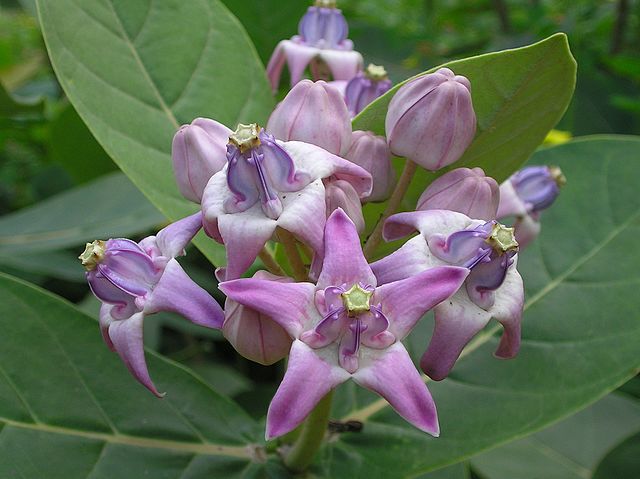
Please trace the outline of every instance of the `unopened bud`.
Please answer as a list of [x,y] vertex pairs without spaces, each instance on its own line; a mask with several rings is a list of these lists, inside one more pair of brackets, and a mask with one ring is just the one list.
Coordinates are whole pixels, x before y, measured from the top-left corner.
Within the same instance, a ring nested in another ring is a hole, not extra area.
[[366,199],[366,201],[382,201],[388,198],[395,184],[396,175],[391,163],[391,155],[388,146],[384,137],[375,135],[371,132],[367,131],[355,131],[352,135],[351,147],[345,156],[345,158],[367,170],[371,174],[373,181],[373,188],[371,193]]

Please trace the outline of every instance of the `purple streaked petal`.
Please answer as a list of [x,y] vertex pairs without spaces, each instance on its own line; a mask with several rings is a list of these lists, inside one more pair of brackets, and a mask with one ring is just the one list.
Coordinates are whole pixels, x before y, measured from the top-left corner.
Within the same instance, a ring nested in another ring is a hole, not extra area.
[[383,236],[386,241],[390,241],[399,239],[412,233],[418,230],[426,239],[435,234],[447,235],[456,231],[463,230],[470,226],[475,226],[485,223],[482,221],[475,221],[460,213],[443,210],[431,210],[427,211],[419,211],[394,214],[386,220],[383,231]]
[[425,383],[414,366],[405,348],[399,341],[385,350],[377,352],[371,352],[366,365],[358,370],[353,376],[354,380],[360,385],[377,393],[388,401],[391,406],[406,420],[419,429],[437,437],[439,433],[439,428],[435,404],[429,392]]
[[115,319],[123,319],[130,316],[139,310],[135,302],[137,296],[129,294],[116,286],[106,278],[96,269],[86,274],[89,286],[94,295],[101,301],[113,306],[112,310],[112,314]]
[[260,133],[260,139],[262,143],[261,149],[263,153],[263,161],[264,167],[271,183],[275,189],[281,192],[293,192],[301,189],[313,180],[305,173],[296,171],[294,163],[292,159],[285,149],[274,138],[263,130]]
[[504,331],[499,345],[494,356],[505,359],[512,358],[518,353],[521,339],[520,335],[521,323],[524,301],[524,290],[522,278],[514,266],[509,271],[502,286],[495,293],[495,301],[491,312],[494,318],[502,324]]
[[268,440],[291,431],[303,421],[316,405],[327,393],[350,377],[348,373],[335,365],[323,354],[326,350],[315,351],[301,341],[295,340],[292,346],[286,373],[269,407],[267,416],[266,439]]
[[343,307],[331,311],[326,314],[314,329],[304,332],[300,337],[301,340],[314,349],[323,348],[336,341],[342,332],[347,326],[349,320]]
[[391,254],[375,262],[370,265],[378,281],[378,284],[385,284],[404,279],[419,273],[431,267],[444,264],[432,255],[426,242],[422,236],[417,236],[411,239],[400,248]]
[[324,227],[326,220],[325,189],[321,180],[316,180],[298,192],[282,194],[281,199],[283,206],[283,211],[277,221],[278,226],[290,232],[298,239],[307,245],[315,252],[323,253],[324,247]]
[[202,227],[202,211],[198,212],[175,222],[160,230],[156,236],[156,243],[161,253],[168,258],[173,258],[184,255],[184,249],[192,240]]
[[493,306],[494,300],[494,291],[498,289],[502,284],[507,274],[507,272],[513,263],[513,253],[506,253],[500,256],[494,253],[490,261],[476,264],[473,268],[466,283],[466,289],[472,301],[483,309],[488,310]]
[[463,349],[474,336],[485,327],[491,318],[491,313],[484,310],[473,303],[464,290],[458,292],[452,297],[435,308],[435,323],[433,335],[426,351],[421,359],[420,365],[423,371],[431,378],[438,381],[444,379],[450,372]]
[[239,214],[225,214],[218,218],[217,226],[226,248],[227,262],[224,279],[228,280],[238,278],[252,265],[260,251],[272,236],[276,228],[277,222],[264,215],[259,205],[254,205],[251,209]]
[[159,398],[163,397],[165,393],[160,393],[155,386],[150,378],[144,354],[143,335],[143,325],[144,313],[137,313],[127,319],[114,321],[110,324],[108,334],[116,351],[123,361],[133,376],[150,391]]
[[113,248],[113,244],[110,239],[107,243],[106,251],[103,258],[97,266],[96,270],[115,286],[120,289],[134,296],[144,296],[151,290],[159,277],[160,271],[156,266],[151,258],[145,253],[130,249],[125,250]]
[[[256,182],[256,168],[247,161],[235,145],[227,145],[228,167],[226,173],[226,179],[228,190],[232,193],[224,201],[224,210],[228,213],[235,213],[245,211],[255,204],[260,198],[260,187]],[[207,189],[205,187],[205,192],[203,196],[203,204]]]
[[316,322],[319,316],[314,303],[315,285],[308,283],[282,283],[263,279],[249,278],[227,281],[219,284],[219,289],[231,299],[270,317],[287,331],[289,335],[295,338],[299,337],[305,325]]
[[162,276],[145,303],[144,312],[150,314],[162,311],[170,311],[181,315],[195,324],[216,329],[221,329],[224,319],[224,311],[213,297],[190,278],[175,259],[171,259],[167,264]]
[[433,235],[428,238],[428,245],[434,256],[450,264],[471,268],[480,261],[483,261],[492,251],[490,246],[486,241],[491,231],[492,223],[487,223],[488,227],[481,226],[471,229],[463,230],[455,232],[447,236],[437,234]]
[[466,268],[443,266],[429,269],[406,279],[383,285],[377,288],[372,299],[372,304],[381,304],[381,309],[390,322],[390,331],[400,340],[406,336],[422,316],[429,310],[454,294],[462,285],[469,272]]
[[342,368],[351,374],[355,373],[359,367],[359,355],[361,339],[361,335],[363,330],[363,326],[360,317],[350,320],[347,326],[343,328],[344,333],[340,339],[338,347],[338,353],[339,363]]
[[352,285],[359,282],[375,286],[377,281],[363,254],[360,240],[355,225],[342,210],[338,209],[331,214],[327,221],[325,228],[325,252],[322,271],[318,280],[318,288],[345,284]]
[[396,341],[396,337],[390,332],[388,330],[390,323],[382,311],[376,306],[372,306],[370,313],[360,316],[365,327],[362,331],[361,338],[362,344],[373,349],[385,349]]

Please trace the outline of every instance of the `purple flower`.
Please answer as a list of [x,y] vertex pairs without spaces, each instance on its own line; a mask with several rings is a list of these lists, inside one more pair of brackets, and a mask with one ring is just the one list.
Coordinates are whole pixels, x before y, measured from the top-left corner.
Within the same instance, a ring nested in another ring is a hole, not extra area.
[[331,2],[320,0],[314,6],[309,7],[299,24],[299,34],[288,40],[281,41],[277,46],[267,66],[267,75],[275,92],[278,88],[281,73],[285,63],[288,64],[292,87],[300,81],[307,66],[311,67],[312,76],[314,80],[327,79],[327,75],[323,70],[328,69],[334,80],[350,80],[361,68],[363,62],[361,54],[353,50],[353,42],[347,38],[348,34],[348,26],[341,11],[336,8],[335,1]]
[[355,131],[352,135],[351,147],[345,156],[345,158],[367,170],[371,174],[373,181],[373,188],[370,195],[365,198],[366,201],[383,201],[389,197],[396,181],[396,175],[391,162],[391,155],[384,137],[376,135],[368,131]]
[[240,125],[231,137],[227,149],[228,165],[212,177],[205,189],[202,201],[205,229],[210,236],[225,245],[227,254],[227,267],[217,271],[218,277],[228,280],[238,278],[253,262],[264,245],[279,227],[291,233],[317,253],[323,252],[323,233],[326,220],[325,187],[322,180],[331,177],[348,181],[354,188],[360,197],[368,195],[371,188],[371,177],[365,170],[314,145],[297,141],[281,142],[256,125]]
[[419,198],[416,210],[430,210],[439,209],[460,212],[473,219],[495,220],[500,199],[499,186],[493,178],[486,176],[481,168],[458,168],[448,172],[431,183]]
[[[225,337],[241,355],[251,360],[264,365],[270,365],[287,356],[291,347],[292,340],[287,331],[270,317],[230,299],[227,299],[225,305],[225,319],[222,330]],[[279,277],[264,271],[259,271],[254,274],[253,278],[284,283],[294,282],[291,278]]]
[[150,378],[144,356],[143,339],[143,319],[147,315],[163,311],[170,311],[180,314],[195,324],[218,329],[222,326],[223,314],[221,307],[209,294],[190,279],[174,258],[184,254],[184,248],[202,226],[200,212],[167,226],[155,236],[148,237],[137,243],[128,239],[113,239],[88,243],[85,250],[79,257],[87,271],[86,275],[92,292],[103,304],[100,311],[100,326],[103,338],[110,349],[116,351],[135,378],[157,396],[162,397]]
[[347,83],[345,90],[345,101],[348,107],[351,116],[355,116],[363,110],[366,106],[385,93],[391,88],[392,84],[388,77],[386,70],[381,66],[371,64],[362,72],[360,72]]
[[385,122],[386,134],[391,151],[395,155],[407,158],[428,170],[435,171],[453,163],[459,159],[474,138],[476,127],[476,118],[472,103],[470,82],[467,78],[453,73],[450,69],[441,68],[437,72],[418,77],[408,82],[399,89],[390,102]]
[[432,379],[440,380],[447,376],[465,346],[493,317],[503,325],[504,333],[495,355],[501,358],[511,358],[517,354],[520,343],[520,325],[524,299],[523,281],[516,269],[518,245],[513,235],[513,230],[493,221],[488,222],[473,220],[462,214],[443,210],[431,210],[396,214],[390,217],[385,224],[383,234],[387,241],[396,240],[417,230],[420,234],[412,239],[391,255],[370,265],[379,281],[384,284],[410,277],[435,266],[454,265],[469,268],[470,272],[463,287],[447,301],[435,307],[435,327],[431,341],[421,361],[421,367]]
[[324,261],[317,285],[309,283],[280,283],[258,279],[241,279],[220,284],[220,288],[229,298],[272,317],[294,338],[286,374],[268,410],[266,439],[286,434],[300,424],[322,397],[338,385],[351,377],[359,384],[383,396],[401,416],[422,430],[438,436],[439,431],[435,405],[424,383],[401,342],[425,312],[454,293],[461,285],[468,272],[466,268],[452,267],[434,268],[403,280],[379,286],[362,252],[355,226],[341,210],[336,210],[327,221]]
[[358,232],[362,233],[366,226],[362,210],[360,197],[357,192],[349,182],[337,179],[330,179],[325,181],[326,201],[326,205],[327,217],[340,207],[354,223]]
[[189,125],[182,125],[174,137],[172,145],[172,158],[175,176],[179,188],[184,197],[196,203],[200,203],[204,189],[208,181],[212,176],[223,168],[226,163],[226,144],[232,131],[223,125],[213,120],[205,118],[197,118]]
[[341,95],[337,89],[323,81],[313,82],[309,80],[304,80],[295,85],[270,116],[266,129],[279,140],[286,141],[296,140],[316,145],[335,155],[342,156],[348,151],[351,144],[351,118]]
[[566,184],[566,179],[559,167],[553,166],[531,166],[521,169],[500,185],[500,202],[497,214],[498,220],[515,215],[516,219],[514,226],[517,240],[523,248],[536,238],[540,231],[540,216],[541,212],[551,206],[559,194],[560,188]]

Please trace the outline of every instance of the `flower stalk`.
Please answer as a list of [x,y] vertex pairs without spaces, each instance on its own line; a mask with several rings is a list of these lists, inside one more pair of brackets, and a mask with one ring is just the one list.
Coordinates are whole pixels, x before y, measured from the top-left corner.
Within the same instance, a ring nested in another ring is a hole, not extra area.
[[363,251],[366,258],[371,259],[382,238],[383,227],[387,218],[396,213],[407,191],[413,177],[417,169],[417,164],[407,158],[403,171],[388,202],[387,206],[371,234],[364,245]]
[[277,233],[279,241],[282,243],[293,273],[293,277],[298,281],[303,282],[308,280],[308,273],[297,246],[295,238],[287,231],[281,228],[279,228]]
[[286,276],[286,274],[280,266],[276,260],[271,252],[265,246],[260,252],[258,256],[265,266],[269,272],[275,275],[280,276]]
[[320,447],[326,434],[330,415],[333,394],[332,390],[321,399],[302,425],[301,433],[284,458],[285,465],[291,470],[295,472],[303,472],[312,463],[316,453]]

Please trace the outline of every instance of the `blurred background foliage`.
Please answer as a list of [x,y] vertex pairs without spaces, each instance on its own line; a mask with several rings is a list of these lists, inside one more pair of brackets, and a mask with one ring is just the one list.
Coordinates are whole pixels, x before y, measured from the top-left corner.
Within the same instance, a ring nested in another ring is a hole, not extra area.
[[[36,283],[78,304],[83,309],[97,315],[98,302],[89,294],[80,266],[75,259],[83,242],[99,237],[129,236],[138,239],[157,230],[165,220],[125,178],[96,141],[63,94],[48,60],[32,0],[0,0],[0,219],[0,270]],[[558,127],[573,137],[598,133],[640,134],[640,0],[463,0],[343,0],[339,2],[350,24],[350,37],[367,62],[384,65],[395,82],[450,60],[533,43],[557,31],[566,32],[579,66],[577,87],[572,104]],[[221,392],[231,396],[257,417],[263,416],[285,365],[281,363],[273,367],[261,367],[238,356],[218,332],[205,331],[166,314],[145,323],[146,345],[194,369]],[[309,3],[301,0],[223,0],[245,25],[265,64],[278,41],[296,34],[297,24]],[[216,291],[211,265],[193,247],[182,263],[194,279],[210,291]],[[629,460],[638,444],[637,436],[619,447],[602,467],[615,470],[619,461]],[[501,477],[489,458],[464,467],[466,476]],[[640,398],[639,380],[635,378],[618,392],[628,398]],[[123,205],[135,205],[124,216]],[[598,470],[598,477],[612,477]],[[568,425],[559,430],[572,430]]]

